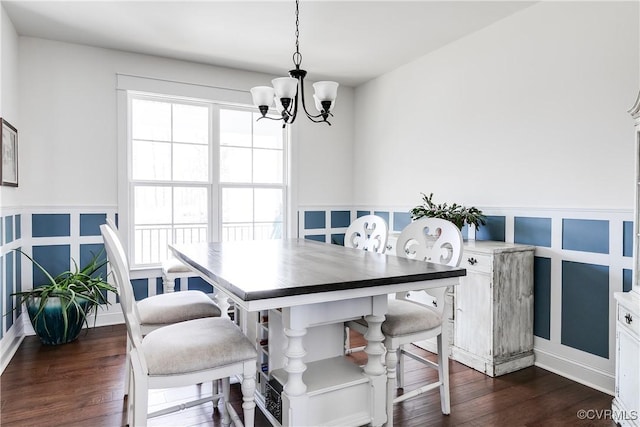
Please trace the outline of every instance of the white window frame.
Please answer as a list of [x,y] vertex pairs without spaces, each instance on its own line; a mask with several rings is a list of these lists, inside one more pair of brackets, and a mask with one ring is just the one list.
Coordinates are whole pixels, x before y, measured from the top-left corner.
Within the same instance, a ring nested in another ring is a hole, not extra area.
[[[135,97],[192,103],[199,105],[210,104],[210,162],[208,190],[209,200],[209,221],[208,240],[217,241],[222,232],[222,187],[283,188],[283,215],[282,238],[287,238],[295,227],[291,220],[292,204],[292,192],[290,180],[291,157],[290,148],[291,133],[288,128],[283,135],[283,185],[245,183],[241,184],[221,183],[218,169],[220,148],[219,121],[219,109],[224,108],[252,111],[249,92],[198,85],[117,74],[118,134],[118,207],[120,236],[128,255],[132,270],[141,270],[158,269],[160,264],[134,265],[132,249],[134,228],[133,219],[133,190],[131,167],[131,100]],[[188,186],[189,182],[178,182],[170,185]],[[158,185],[163,181],[149,181],[149,185]]]

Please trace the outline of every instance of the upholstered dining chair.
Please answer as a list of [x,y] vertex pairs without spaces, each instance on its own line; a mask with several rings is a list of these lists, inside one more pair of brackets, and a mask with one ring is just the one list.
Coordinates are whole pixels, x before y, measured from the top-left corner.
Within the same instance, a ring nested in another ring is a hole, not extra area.
[[382,217],[375,215],[365,215],[358,218],[351,223],[345,232],[344,243],[344,247],[356,248],[368,251],[374,251],[380,253],[385,253],[388,237],[388,226],[386,222]]
[[[382,331],[385,337],[384,343],[387,350],[386,365],[389,380],[387,386],[387,413],[391,424],[393,419],[393,404],[403,401],[436,388],[440,388],[441,408],[443,414],[450,414],[449,379],[448,361],[449,351],[448,327],[443,326],[446,288],[438,288],[425,291],[410,292],[396,295],[396,299],[390,299],[385,320],[382,325]],[[459,229],[451,222],[437,218],[422,218],[411,223],[402,231],[397,241],[396,252],[397,256],[415,259],[452,266],[458,266],[462,258],[463,246],[463,239]],[[424,385],[394,398],[395,387],[403,388],[403,359],[405,355],[438,370],[438,381]],[[414,342],[435,338],[437,342],[438,355],[437,364],[421,356],[410,352],[406,346]],[[364,319],[347,322],[347,326],[364,334],[367,329]],[[398,379],[396,383],[396,372]]]
[[[132,387],[127,405],[127,421],[130,426],[146,426],[148,415],[148,394],[150,389],[160,389],[184,386],[223,379],[222,425],[227,426],[233,421],[234,425],[243,426],[242,422],[229,402],[230,375],[238,375],[242,378],[243,412],[245,427],[253,426],[255,407],[254,395],[257,354],[254,346],[233,322],[228,319],[208,317],[180,322],[158,328],[143,336],[139,308],[136,304],[130,281],[129,271],[124,250],[114,230],[106,224],[100,227],[114,279],[119,290],[119,298],[131,344],[130,361],[132,372]],[[182,405],[175,408],[182,409]]]
[[[147,297],[139,301],[133,300],[132,304],[136,305],[136,309],[139,314],[140,328],[143,336],[158,328],[180,322],[195,319],[221,316],[221,310],[208,295],[200,291],[191,290],[172,293],[165,293]],[[125,396],[129,391],[130,371],[129,354],[127,350],[127,370],[125,378]],[[112,229],[119,245],[122,246],[115,223],[109,217],[106,221],[108,227]],[[133,293],[132,282],[128,281],[121,284]],[[129,271],[129,266],[125,256],[124,267]],[[129,341],[126,348],[130,348],[131,343]],[[124,289],[119,289],[119,293],[123,293]]]

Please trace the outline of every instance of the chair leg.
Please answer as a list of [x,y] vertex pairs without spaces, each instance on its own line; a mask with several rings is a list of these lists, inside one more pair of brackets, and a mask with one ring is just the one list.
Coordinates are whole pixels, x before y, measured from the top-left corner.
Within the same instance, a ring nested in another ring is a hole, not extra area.
[[243,378],[241,386],[241,389],[243,397],[243,402],[242,406],[243,410],[244,424],[245,427],[254,427],[255,409],[255,390],[256,386],[255,379],[255,363],[247,363],[244,369]]
[[130,391],[130,382],[132,373],[131,368],[130,359],[131,343],[129,337],[127,333],[127,343],[125,359],[125,365],[124,388],[124,395],[127,396]]
[[397,365],[397,370],[396,374],[397,378],[397,388],[400,389],[404,388],[404,355],[403,353],[404,345],[400,345],[397,352],[397,356],[398,360]]
[[132,424],[130,421],[130,426],[143,427],[147,425],[148,406],[148,383],[146,379],[146,374],[143,373],[141,367],[137,366],[133,366],[134,374],[132,381],[133,381],[133,396],[128,396],[130,400],[133,397],[133,419]]
[[447,342],[443,342],[443,335],[441,334],[437,336],[438,358],[438,371],[440,384],[440,392],[442,413],[446,415],[450,414],[450,404],[449,381],[449,347]]
[[222,379],[223,404],[222,407],[222,420],[221,422],[223,426],[227,427],[230,425],[231,421],[227,405],[228,405],[230,393],[230,379],[227,377]]
[[136,425],[134,424],[135,404],[135,389],[136,383],[134,375],[133,359],[131,357],[131,349],[129,346],[129,338],[128,341],[128,347],[126,355],[126,359],[125,388],[125,393],[127,397],[127,411],[126,415],[127,419],[127,425],[132,427]]
[[175,278],[173,275],[169,274],[165,274],[163,278],[163,292],[166,293],[170,293],[175,291]]
[[345,354],[349,354],[350,347],[350,343],[349,328],[345,326],[344,331],[345,340],[344,343],[344,352]]
[[[213,380],[212,383],[212,394],[215,395],[219,394],[219,380]],[[214,411],[218,404],[220,399],[217,397],[213,399],[213,403]]]
[[393,402],[396,389],[396,374],[397,356],[398,348],[386,341],[385,342],[385,346],[387,349],[386,359],[387,373],[387,389],[386,408],[387,420],[386,427],[393,427]]

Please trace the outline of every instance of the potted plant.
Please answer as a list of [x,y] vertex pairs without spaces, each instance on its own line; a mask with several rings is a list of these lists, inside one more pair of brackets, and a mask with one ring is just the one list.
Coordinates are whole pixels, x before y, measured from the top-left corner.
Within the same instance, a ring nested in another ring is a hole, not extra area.
[[42,343],[50,345],[62,344],[73,341],[78,338],[83,325],[89,326],[87,318],[94,311],[94,325],[97,315],[97,307],[103,304],[109,304],[107,297],[108,292],[118,293],[116,289],[103,278],[99,270],[108,263],[102,251],[96,255],[82,268],[72,259],[73,269],[60,273],[54,277],[40,264],[31,257],[18,249],[14,250],[24,255],[37,267],[44,273],[47,283],[34,286],[34,289],[13,293],[17,298],[18,307],[24,302],[35,331]]
[[477,230],[482,225],[486,225],[486,218],[478,208],[472,207],[468,208],[455,203],[448,205],[447,203],[437,204],[432,201],[433,193],[428,196],[421,192],[423,203],[409,210],[413,221],[423,217],[428,217],[441,218],[449,221],[453,223],[461,230],[465,224],[473,224]]

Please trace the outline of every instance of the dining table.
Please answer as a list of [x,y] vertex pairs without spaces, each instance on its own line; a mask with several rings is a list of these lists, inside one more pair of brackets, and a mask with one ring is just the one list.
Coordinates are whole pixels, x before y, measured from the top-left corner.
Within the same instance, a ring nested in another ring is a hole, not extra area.
[[[283,385],[276,397],[279,417],[267,408],[264,396],[256,396],[258,405],[273,425],[292,426],[310,426],[385,425],[392,414],[386,414],[387,382],[396,380],[386,376],[384,340],[381,326],[385,319],[389,296],[408,291],[458,285],[460,277],[466,274],[465,269],[349,248],[305,239],[285,239],[174,244],[169,247],[174,256],[215,288],[217,301],[224,314],[232,303],[241,321],[235,320],[256,343],[257,350],[269,348],[268,364],[256,368],[269,382],[266,393],[273,404],[274,386]],[[362,317],[367,321],[366,346],[367,362],[362,368],[346,358],[344,348],[344,322]],[[268,317],[269,335],[261,340],[256,324]]]

